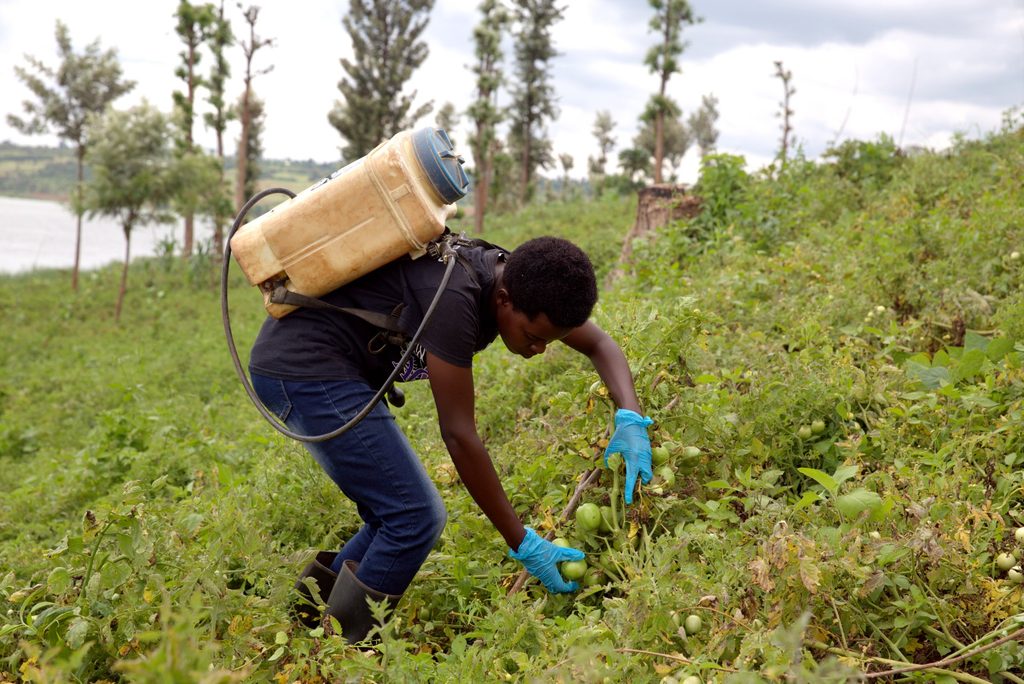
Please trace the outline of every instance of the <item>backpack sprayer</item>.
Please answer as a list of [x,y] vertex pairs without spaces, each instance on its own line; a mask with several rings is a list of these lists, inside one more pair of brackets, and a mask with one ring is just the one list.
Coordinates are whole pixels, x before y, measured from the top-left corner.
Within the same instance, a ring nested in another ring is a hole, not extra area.
[[[320,442],[336,437],[360,422],[391,389],[394,381],[411,356],[446,287],[457,259],[454,237],[445,234],[445,221],[456,213],[455,202],[465,196],[470,183],[444,129],[425,128],[401,133],[297,195],[284,188],[271,188],[255,194],[239,211],[228,237],[221,273],[221,304],[224,329],[233,364],[247,394],[263,417],[283,435],[303,442]],[[279,422],[257,397],[239,359],[231,328],[228,303],[228,272],[233,253],[249,282],[260,289],[268,314],[280,319],[301,305],[338,310],[364,319],[382,330],[387,340],[407,342],[400,361],[371,400],[353,419],[331,432],[312,436],[293,432]],[[419,327],[410,339],[397,324],[397,315],[334,306],[317,298],[407,254],[414,259],[428,254],[446,264],[444,275]],[[259,201],[276,193],[289,197],[274,208],[240,228],[247,214]]]

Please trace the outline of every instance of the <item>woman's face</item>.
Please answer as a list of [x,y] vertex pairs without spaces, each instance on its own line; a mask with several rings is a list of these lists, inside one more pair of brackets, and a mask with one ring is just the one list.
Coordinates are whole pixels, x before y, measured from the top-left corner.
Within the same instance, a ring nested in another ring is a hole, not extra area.
[[528,358],[544,352],[548,344],[561,339],[570,333],[572,329],[559,327],[551,323],[546,314],[540,313],[532,320],[524,313],[514,308],[505,291],[501,289],[498,293],[496,319],[499,333],[505,346],[513,353]]

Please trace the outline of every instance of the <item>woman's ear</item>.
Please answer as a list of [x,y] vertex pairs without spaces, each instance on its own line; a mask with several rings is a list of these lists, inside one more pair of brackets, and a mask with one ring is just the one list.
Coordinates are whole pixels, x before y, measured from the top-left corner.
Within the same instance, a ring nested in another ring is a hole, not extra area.
[[511,303],[510,297],[508,291],[503,287],[499,287],[495,293],[496,301],[499,306],[510,305]]

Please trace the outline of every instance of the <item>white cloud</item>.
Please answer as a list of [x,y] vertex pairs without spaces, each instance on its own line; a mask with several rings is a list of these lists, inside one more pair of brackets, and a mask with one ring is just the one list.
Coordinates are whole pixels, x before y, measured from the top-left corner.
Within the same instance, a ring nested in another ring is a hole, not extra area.
[[[841,129],[843,138],[873,138],[881,132],[903,137],[903,143],[943,146],[958,129],[976,135],[998,125],[1003,110],[1024,101],[1024,8],[1018,0],[840,0],[827,4],[812,0],[776,0],[759,4],[738,0],[693,3],[704,23],[686,29],[682,72],[671,77],[670,91],[687,113],[698,106],[704,93],[719,97],[719,150],[745,155],[753,167],[770,159],[778,145],[781,85],[774,75],[773,61],[780,58],[793,74],[794,131],[810,156],[819,154]],[[587,156],[596,152],[591,130],[597,110],[611,111],[619,149],[628,146],[636,132],[637,118],[658,82],[643,64],[643,55],[656,38],[647,31],[650,9],[646,0],[573,0],[553,32],[559,55],[551,65],[561,113],[548,127],[556,153],[567,152],[575,158],[574,177],[584,176]],[[273,64],[273,72],[257,77],[256,90],[268,107],[264,145],[268,156],[336,160],[341,139],[325,117],[339,95],[336,86],[343,74],[339,59],[351,51],[341,21],[345,0],[263,0],[257,33],[275,39],[275,46],[257,52],[258,68]],[[104,47],[117,47],[127,77],[139,82],[134,93],[118,103],[127,106],[145,97],[164,110],[170,107],[170,92],[181,86],[173,73],[181,47],[172,27],[176,0],[107,0],[99,2],[0,0],[0,64],[22,64],[25,52],[52,64],[55,60],[54,24],[58,16],[68,25],[77,48],[99,36]],[[448,100],[463,110],[473,97],[471,31],[478,18],[475,1],[438,0],[425,36],[431,53],[410,84],[420,101],[433,100],[436,108]],[[17,112],[27,92],[10,68],[0,69],[3,114]],[[24,138],[0,119],[0,138],[35,144],[54,144],[54,138]],[[237,47],[232,55],[232,101],[241,90],[241,54]],[[226,3],[237,33],[246,27],[233,3]],[[684,163],[684,179],[695,177],[695,153]],[[198,140],[212,147],[212,136],[197,125]],[[470,124],[464,119],[455,134],[464,143]],[[507,54],[506,70],[512,72],[512,54]],[[228,130],[231,146],[238,130]]]

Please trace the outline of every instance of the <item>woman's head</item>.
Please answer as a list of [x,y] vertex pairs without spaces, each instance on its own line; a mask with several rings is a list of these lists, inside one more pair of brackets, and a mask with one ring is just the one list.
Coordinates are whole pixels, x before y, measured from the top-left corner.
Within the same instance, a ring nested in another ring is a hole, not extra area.
[[587,255],[578,247],[567,240],[554,237],[541,237],[527,241],[511,253],[504,268],[503,285],[508,291],[512,305],[532,319],[543,312],[555,326],[573,328],[583,324],[589,317],[597,300],[597,287],[593,267]]
[[498,307],[497,316],[499,331],[504,342],[511,352],[527,357],[543,352],[549,342],[562,338],[587,321],[597,300],[596,280],[591,262],[585,253],[567,240],[551,237],[542,237],[528,241],[512,252],[505,265],[497,294]]

